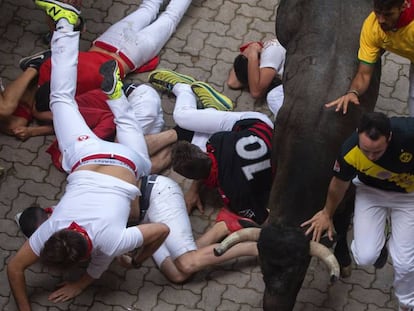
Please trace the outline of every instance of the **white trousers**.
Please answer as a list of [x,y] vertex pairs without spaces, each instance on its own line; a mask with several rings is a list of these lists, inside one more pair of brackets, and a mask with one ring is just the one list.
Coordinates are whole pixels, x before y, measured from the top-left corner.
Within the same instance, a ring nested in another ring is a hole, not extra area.
[[163,0],[144,0],[136,11],[130,14],[113,25],[100,36],[96,41],[105,43],[117,49],[117,53],[121,52],[127,56],[137,69],[157,55],[175,31],[177,26],[191,3],[191,0],[171,0],[165,11],[156,19],[158,13]]
[[160,222],[166,224],[170,229],[170,233],[164,242],[153,255],[153,258],[159,268],[165,259],[170,256],[173,260],[186,253],[197,249],[194,239],[191,225],[187,211],[182,190],[176,182],[167,177],[159,175],[154,183],[150,198],[148,210],[143,220],[143,223],[149,223]]
[[414,244],[413,240],[414,234],[414,193],[405,193],[385,191],[368,186],[361,182],[356,177],[353,182],[356,186],[355,215],[354,213],[354,239],[351,244],[351,248],[357,265],[372,265],[378,257],[385,242],[385,236],[384,232],[387,215],[391,216],[392,232],[388,245],[390,254],[392,258],[394,270],[394,283],[395,293],[401,304],[410,307],[414,307]]
[[238,112],[220,111],[213,108],[201,109],[197,109],[196,97],[191,88],[190,85],[178,83],[174,86],[173,91],[177,98],[173,114],[173,117],[176,124],[182,128],[195,132],[192,143],[198,146],[205,151],[206,146],[205,145],[209,137],[215,133],[222,131],[231,131],[235,123],[240,120],[253,118],[261,120],[273,128],[273,122],[264,114],[259,112],[249,111]]
[[104,153],[120,155],[133,161],[137,168],[137,176],[142,176],[149,173],[151,165],[141,126],[135,121],[131,106],[125,96],[115,100],[108,100],[107,102],[115,117],[118,143],[107,142],[98,138],[89,128],[79,111],[74,98],[76,89],[79,39],[79,32],[73,32],[67,33],[55,32],[52,38],[52,63],[50,104],[53,115],[53,123],[60,150],[63,156],[62,165],[65,171],[69,173],[74,165],[84,157],[96,154]]
[[163,113],[160,96],[156,90],[150,86],[145,84],[143,84],[136,87],[128,96],[128,100],[132,107],[136,121],[141,125],[144,135],[151,134],[155,134],[161,132],[163,129],[165,122],[164,123]]
[[274,120],[275,120],[279,110],[281,107],[283,103],[284,99],[284,93],[283,86],[282,84],[278,86],[269,91],[266,97],[267,103],[270,110],[273,114],[273,116]]
[[409,115],[412,117],[414,117],[414,64],[412,63],[410,64],[409,77],[409,88],[408,103]]

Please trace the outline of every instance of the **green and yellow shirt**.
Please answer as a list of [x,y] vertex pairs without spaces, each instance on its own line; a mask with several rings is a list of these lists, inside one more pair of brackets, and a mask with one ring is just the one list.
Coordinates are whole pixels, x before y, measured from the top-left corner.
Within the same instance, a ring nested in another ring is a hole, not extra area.
[[339,156],[334,167],[334,175],[340,179],[346,181],[351,181],[357,174],[360,181],[370,186],[384,190],[402,192],[414,192],[414,118],[406,117],[395,117],[391,118],[392,138],[387,149],[380,159],[374,162],[370,160],[363,154],[358,145],[358,135],[356,132],[348,138],[343,145]]

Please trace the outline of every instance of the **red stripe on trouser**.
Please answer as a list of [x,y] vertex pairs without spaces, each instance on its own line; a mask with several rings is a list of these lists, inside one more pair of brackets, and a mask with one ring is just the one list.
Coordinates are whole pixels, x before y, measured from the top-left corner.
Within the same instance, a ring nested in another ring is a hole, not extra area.
[[136,165],[130,160],[124,157],[118,155],[108,154],[97,154],[89,156],[83,158],[74,164],[71,171],[72,172],[83,162],[96,159],[114,159],[119,161],[127,165],[128,166],[136,173]]

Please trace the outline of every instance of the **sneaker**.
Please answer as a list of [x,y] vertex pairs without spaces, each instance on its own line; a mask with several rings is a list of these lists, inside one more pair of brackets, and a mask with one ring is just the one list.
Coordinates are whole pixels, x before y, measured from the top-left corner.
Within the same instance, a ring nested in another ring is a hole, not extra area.
[[67,20],[72,25],[76,26],[78,21],[78,17],[80,14],[80,8],[81,0],[65,0],[66,2],[57,1],[55,0],[35,0],[35,4],[39,7],[45,10],[46,14],[51,17],[53,21],[57,22],[59,20],[63,18]]
[[206,83],[198,81],[191,84],[191,88],[198,98],[202,104],[204,108],[213,108],[220,111],[231,111],[234,109],[234,105],[232,101],[226,96],[217,91],[213,87]]
[[175,71],[163,69],[159,69],[151,72],[148,77],[148,82],[161,91],[168,92],[172,92],[173,87],[178,83],[182,83],[191,85],[196,80],[189,76],[175,72]]
[[102,91],[107,94],[109,99],[117,99],[121,97],[123,93],[122,89],[123,85],[120,78],[120,74],[118,65],[115,60],[110,60],[101,65],[99,72],[103,76],[103,80],[101,86]]
[[52,50],[48,49],[26,57],[21,59],[19,62],[19,65],[22,71],[24,71],[28,68],[35,68],[38,72],[41,65],[42,65],[44,61],[51,57],[51,51]]
[[260,225],[259,225],[251,219],[242,217],[232,212],[226,208],[223,207],[218,214],[216,218],[216,222],[224,221],[227,227],[230,232],[234,232],[239,230],[243,228],[254,227],[259,227],[260,229]]

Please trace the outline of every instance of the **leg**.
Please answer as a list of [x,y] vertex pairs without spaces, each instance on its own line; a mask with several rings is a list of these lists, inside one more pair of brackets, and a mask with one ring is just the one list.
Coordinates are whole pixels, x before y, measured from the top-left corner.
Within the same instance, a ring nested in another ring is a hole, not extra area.
[[135,119],[132,107],[128,101],[122,89],[122,83],[120,79],[119,69],[116,61],[114,59],[103,64],[100,69],[100,72],[104,77],[101,87],[104,93],[108,94],[108,98],[107,103],[115,117],[114,121],[116,125],[117,140],[121,144],[128,147],[139,155],[144,162],[140,163],[142,164],[140,174],[148,174],[150,169],[150,164],[148,152],[141,126]]
[[143,130],[144,135],[151,134],[155,134],[161,132],[164,126],[163,112],[162,110],[160,97],[155,89],[148,85],[143,84],[139,85],[134,85],[132,84],[128,87],[133,89],[128,95],[128,88],[126,92],[128,97],[128,101],[131,105],[135,116],[136,122],[140,124]]
[[176,264],[179,270],[187,274],[192,274],[201,270],[209,266],[219,264],[227,261],[232,259],[244,256],[258,256],[257,242],[244,242],[235,245],[222,255],[218,257],[214,255],[214,248],[220,244],[214,244],[197,250],[192,252],[187,253],[180,257],[176,259]]
[[[172,0],[167,7],[165,11],[153,23],[142,29],[142,24],[139,20],[142,13],[139,9],[112,27],[96,40],[106,43],[115,47],[129,58],[134,63],[136,68],[141,66],[157,55],[174,32],[177,26],[191,2],[190,0]],[[151,13],[154,13],[155,3],[159,9],[162,0],[155,1],[145,1],[145,4],[151,5]]]
[[412,242],[412,238],[414,235],[414,207],[412,203],[414,198],[414,193],[392,193],[393,200],[389,202],[391,207],[391,214],[392,230],[389,242],[389,249],[393,264],[394,270],[394,282],[395,294],[401,305],[409,307],[414,307],[414,246]]
[[282,105],[284,100],[284,96],[283,85],[279,85],[271,90],[270,91],[267,95],[266,100],[267,98],[267,103],[270,110],[273,114],[273,119],[275,120],[279,110],[280,109]]
[[196,243],[198,248],[202,248],[212,244],[220,241],[230,233],[226,225],[223,221],[221,221],[214,224],[213,227],[209,228],[205,233],[196,240]]
[[412,63],[410,64],[409,77],[409,87],[408,102],[408,106],[409,114],[412,118],[414,115],[414,64]]
[[242,119],[251,118],[257,118],[262,120],[273,127],[273,123],[268,117],[261,113],[257,112],[233,112],[219,111],[211,108],[205,109],[197,109],[196,98],[190,86],[190,85],[179,83],[174,86],[173,92],[177,97],[176,103],[173,115],[176,124],[185,129],[192,131],[209,134],[213,134],[219,131],[230,131],[233,127],[234,123]]
[[386,239],[384,232],[385,225],[388,212],[387,208],[383,206],[384,200],[383,191],[370,187],[356,180],[354,182],[356,186],[355,208],[354,215],[354,241],[352,241],[351,247],[355,260],[358,265],[373,265],[378,257],[383,247]]

